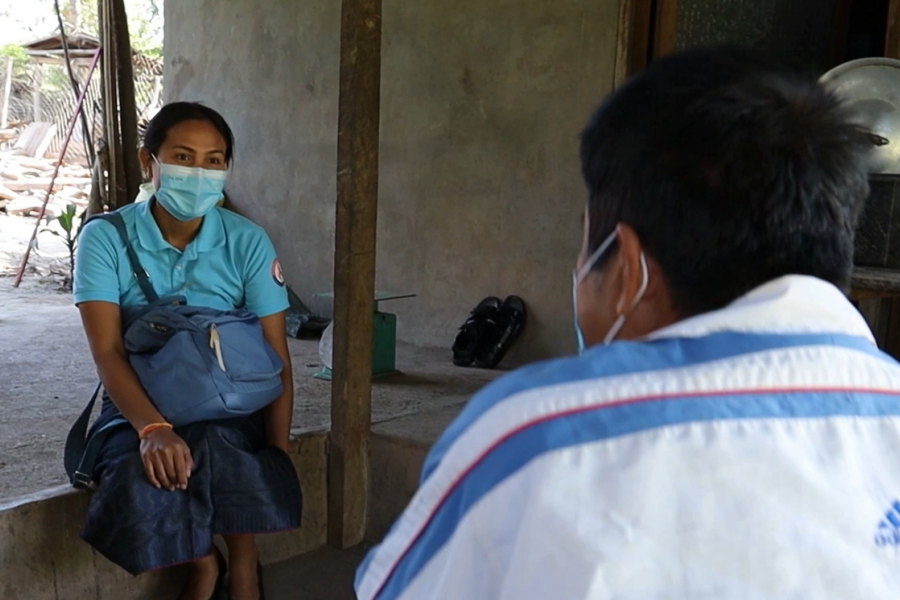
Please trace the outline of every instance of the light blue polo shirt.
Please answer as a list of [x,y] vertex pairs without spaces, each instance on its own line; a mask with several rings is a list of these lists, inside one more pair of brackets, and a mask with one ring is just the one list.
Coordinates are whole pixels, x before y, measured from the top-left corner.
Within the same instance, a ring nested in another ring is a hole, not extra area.
[[[205,217],[197,236],[182,253],[165,240],[150,210],[153,202],[139,202],[118,210],[126,224],[129,239],[158,296],[182,295],[187,298],[188,304],[222,310],[245,308],[262,318],[286,310],[289,304],[283,276],[273,245],[264,230],[245,218],[223,208],[216,208]],[[102,219],[87,223],[80,234],[73,283],[75,304],[101,300],[125,307],[148,304],[131,269],[124,246],[114,226]]]

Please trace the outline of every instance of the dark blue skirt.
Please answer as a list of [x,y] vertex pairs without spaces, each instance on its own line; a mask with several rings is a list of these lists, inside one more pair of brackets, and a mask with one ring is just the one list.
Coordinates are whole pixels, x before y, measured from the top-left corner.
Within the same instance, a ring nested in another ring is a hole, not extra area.
[[94,472],[99,485],[90,502],[82,537],[109,560],[135,575],[148,571],[196,560],[211,554],[214,535],[271,533],[298,528],[301,520],[302,496],[296,472],[288,454],[266,444],[264,415],[257,413],[249,417],[198,423],[175,429],[191,450],[194,464],[187,491],[156,489],[148,480],[140,456],[138,434],[128,425],[115,430],[104,443]]

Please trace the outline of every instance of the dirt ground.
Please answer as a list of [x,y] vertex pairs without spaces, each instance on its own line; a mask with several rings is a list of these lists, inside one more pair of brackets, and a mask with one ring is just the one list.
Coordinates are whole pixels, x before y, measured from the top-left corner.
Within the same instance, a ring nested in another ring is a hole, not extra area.
[[[0,216],[0,501],[66,483],[62,465],[63,444],[70,425],[80,413],[97,383],[96,375],[76,308],[72,305],[70,292],[61,291],[68,271],[66,250],[51,233],[39,235],[39,251],[34,253],[21,288],[13,289],[13,278],[34,225],[34,219]],[[459,369],[452,365],[448,349],[422,349],[401,345],[398,349],[398,366],[405,374],[375,382],[373,389],[373,423],[381,424],[427,411],[438,411],[452,415],[471,395],[497,376],[495,372]],[[320,369],[317,341],[291,340],[295,387],[294,432],[325,427],[330,424],[330,384],[312,377]]]
[[22,259],[36,219],[0,215],[0,497],[9,497],[24,491],[34,491],[60,483],[60,454],[58,447],[77,411],[78,401],[68,400],[73,396],[80,400],[95,377],[77,312],[71,304],[71,296],[62,289],[68,273],[66,250],[53,235],[40,234],[21,288],[13,289],[13,277]]

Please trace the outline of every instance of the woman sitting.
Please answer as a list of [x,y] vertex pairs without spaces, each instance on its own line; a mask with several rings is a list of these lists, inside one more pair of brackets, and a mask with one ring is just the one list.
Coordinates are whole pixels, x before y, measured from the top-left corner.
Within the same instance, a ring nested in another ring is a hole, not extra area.
[[255,535],[297,528],[300,524],[301,494],[296,472],[286,452],[293,408],[292,372],[285,330],[285,312],[289,305],[283,277],[272,243],[262,229],[234,213],[218,207],[233,154],[233,134],[224,119],[213,109],[194,103],[175,103],[164,106],[148,125],[139,157],[149,182],[141,190],[151,199],[120,208],[130,243],[158,296],[181,295],[189,305],[227,311],[241,307],[259,316],[265,338],[283,362],[283,394],[264,409],[248,417],[199,422],[173,428],[153,404],[129,362],[123,341],[122,310],[148,304],[130,265],[123,243],[112,224],[98,220],[87,224],[81,233],[75,271],[74,295],[105,392],[102,414],[95,428],[121,415],[132,427],[119,427],[105,440],[93,474],[98,486],[90,505],[82,537],[108,559],[134,574],[183,563],[193,563],[193,571],[181,596],[186,600],[207,600],[225,591],[225,561],[212,542],[220,534],[228,548],[228,594],[235,600],[255,600],[263,597]]

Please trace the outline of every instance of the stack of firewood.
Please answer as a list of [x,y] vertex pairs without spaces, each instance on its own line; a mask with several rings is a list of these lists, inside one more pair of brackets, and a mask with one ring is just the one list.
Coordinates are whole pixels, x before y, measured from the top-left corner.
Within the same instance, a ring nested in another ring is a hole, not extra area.
[[[39,214],[56,165],[54,159],[36,158],[17,155],[11,152],[0,152],[0,210],[15,216],[26,216]],[[80,209],[87,206],[91,187],[91,175],[89,170],[80,166],[63,164],[53,186],[53,192],[45,214],[52,218],[62,213],[67,205],[75,203]]]

